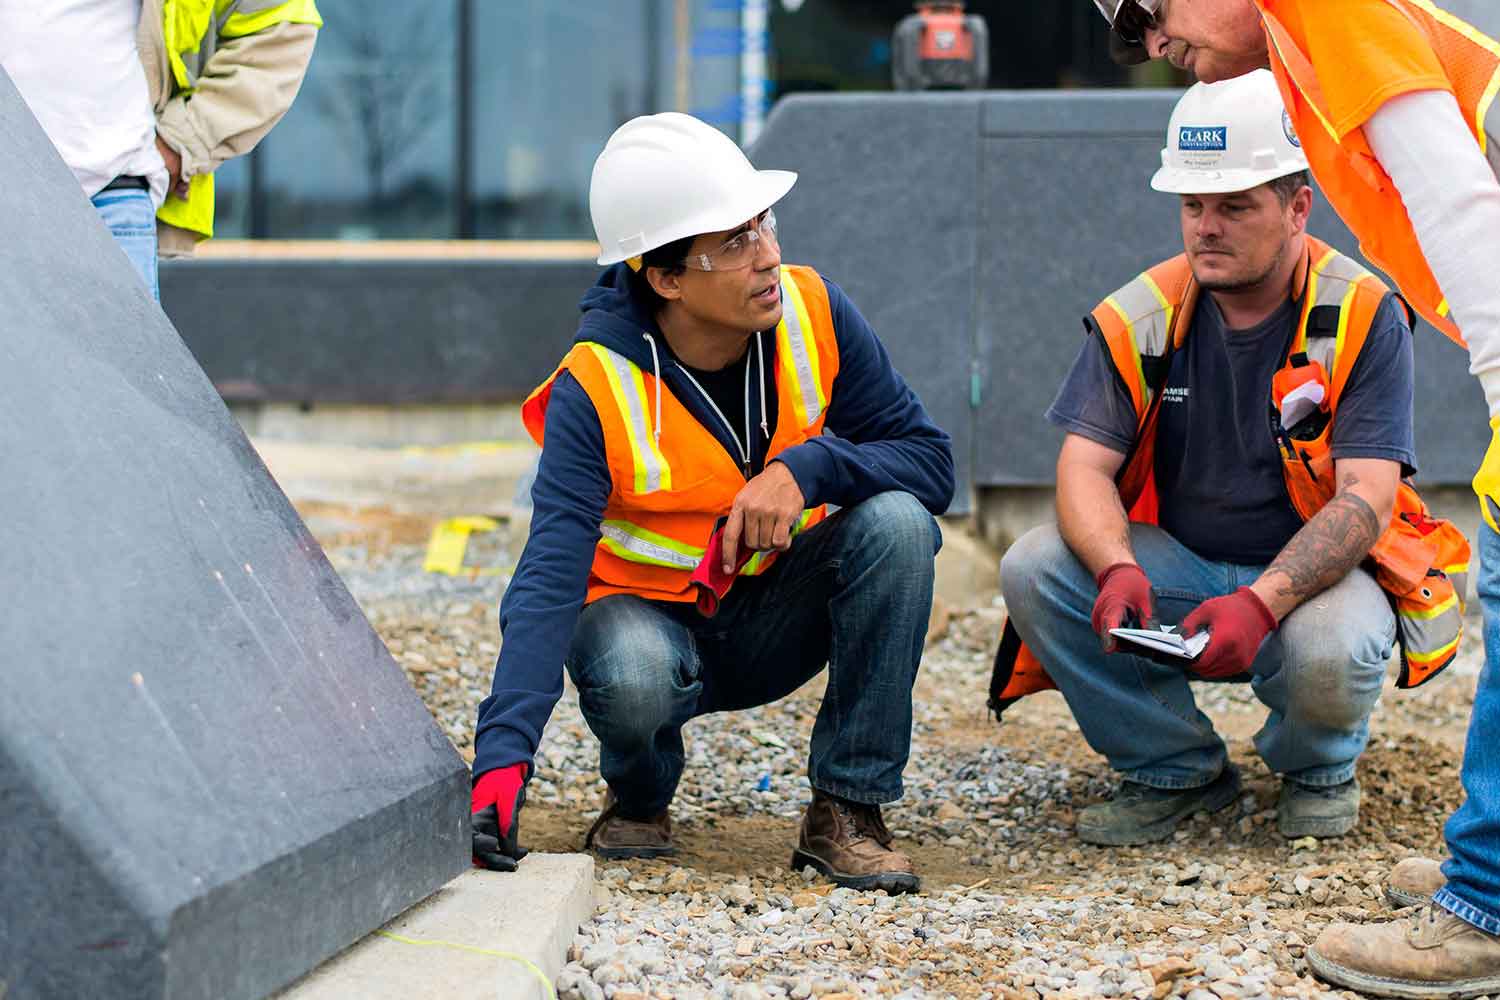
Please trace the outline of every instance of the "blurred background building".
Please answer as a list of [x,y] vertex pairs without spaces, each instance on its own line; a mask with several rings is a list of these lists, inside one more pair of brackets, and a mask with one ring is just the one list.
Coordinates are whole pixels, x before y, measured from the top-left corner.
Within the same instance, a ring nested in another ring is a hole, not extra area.
[[[301,94],[289,115],[252,156],[232,161],[218,172],[220,238],[325,239],[588,239],[587,187],[593,159],[614,127],[636,114],[681,109],[703,118],[745,143],[754,141],[774,100],[789,93],[891,89],[891,29],[913,9],[910,0],[440,0],[421,4],[354,0],[318,0],[326,23]],[[1104,24],[1087,2],[1017,4],[1015,0],[974,0],[967,9],[988,19],[991,30],[991,88],[1111,87],[1179,82],[1159,66],[1127,75],[1105,56]]]

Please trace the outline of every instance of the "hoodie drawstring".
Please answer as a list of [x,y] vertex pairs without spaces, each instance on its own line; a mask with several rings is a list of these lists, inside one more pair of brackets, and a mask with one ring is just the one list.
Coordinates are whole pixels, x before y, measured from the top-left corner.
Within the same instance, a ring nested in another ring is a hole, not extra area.
[[[719,408],[712,397],[680,362],[674,362],[679,369],[721,421],[740,452],[745,476],[750,479],[752,472],[752,455],[753,447],[749,392],[751,363],[747,356],[745,367],[744,398],[744,438],[742,443],[732,424]],[[767,401],[765,397],[764,356],[761,333],[757,331],[756,338],[761,414],[760,427],[765,438],[769,441]],[[660,379],[658,370],[657,377],[657,437],[659,442],[660,430]],[[649,334],[643,333],[642,337],[651,343],[654,367],[658,365],[655,342]]]
[[761,420],[760,427],[765,438],[769,440],[770,436],[768,428],[765,381],[764,376],[764,358],[761,332],[757,331],[756,337],[759,379]]
[[653,374],[655,390],[654,439],[659,448],[660,442],[662,422],[661,415],[661,374],[657,349],[654,339],[649,333],[642,333],[642,337],[647,341],[650,347],[653,361]]

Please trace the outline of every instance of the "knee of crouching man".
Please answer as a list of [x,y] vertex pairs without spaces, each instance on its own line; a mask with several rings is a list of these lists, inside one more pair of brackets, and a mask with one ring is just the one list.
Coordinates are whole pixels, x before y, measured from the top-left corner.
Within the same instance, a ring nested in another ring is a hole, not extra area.
[[941,547],[942,535],[935,519],[912,494],[900,491],[889,491],[875,495],[851,509],[850,514],[859,517],[866,536],[886,546],[886,559],[911,564],[911,569],[918,569],[924,564],[930,569],[934,557]]
[[1384,659],[1375,660],[1374,655],[1360,656],[1369,651],[1330,644],[1294,665],[1288,714],[1302,722],[1323,728],[1345,730],[1356,728],[1368,717],[1379,697],[1385,669]]
[[1065,557],[1072,558],[1055,526],[1043,525],[1032,529],[1009,546],[1000,562],[1000,588],[1008,611],[1013,614],[1029,606],[1037,591],[1037,585],[1044,573]]

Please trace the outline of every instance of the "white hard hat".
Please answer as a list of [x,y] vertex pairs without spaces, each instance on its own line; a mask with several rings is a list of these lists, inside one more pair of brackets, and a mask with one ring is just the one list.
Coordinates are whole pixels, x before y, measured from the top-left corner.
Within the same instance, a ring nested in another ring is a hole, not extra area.
[[761,214],[789,191],[798,177],[795,172],[755,169],[737,145],[727,135],[690,115],[672,112],[634,118],[617,129],[594,164],[590,192],[591,217],[601,249],[598,264],[615,264],[686,237],[735,228]]
[[1183,194],[1219,194],[1243,191],[1310,168],[1271,71],[1262,69],[1236,78],[1212,84],[1199,83],[1188,90],[1175,107],[1168,130],[1167,145],[1161,154],[1163,164],[1150,183],[1156,191]]

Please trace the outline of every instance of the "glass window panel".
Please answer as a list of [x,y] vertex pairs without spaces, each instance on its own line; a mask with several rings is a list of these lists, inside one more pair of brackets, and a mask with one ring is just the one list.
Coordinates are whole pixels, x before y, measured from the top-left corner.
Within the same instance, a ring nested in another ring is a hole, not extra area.
[[593,161],[614,129],[633,116],[657,109],[647,95],[648,81],[662,78],[660,64],[651,65],[648,37],[661,29],[660,10],[650,10],[647,0],[612,0],[608,3],[558,3],[554,0],[512,0],[504,4],[476,3],[474,36],[473,155],[473,206],[476,236],[491,238],[591,238],[587,194]]
[[427,3],[373,3],[362,0],[318,0],[325,23],[303,86],[290,112],[262,143],[259,218],[265,219],[266,236],[281,238],[332,238],[349,239],[446,237],[455,234],[455,154],[456,0]]
[[250,236],[250,165],[248,156],[239,156],[223,163],[214,173],[215,198],[214,229],[216,238],[231,239],[242,239]]

